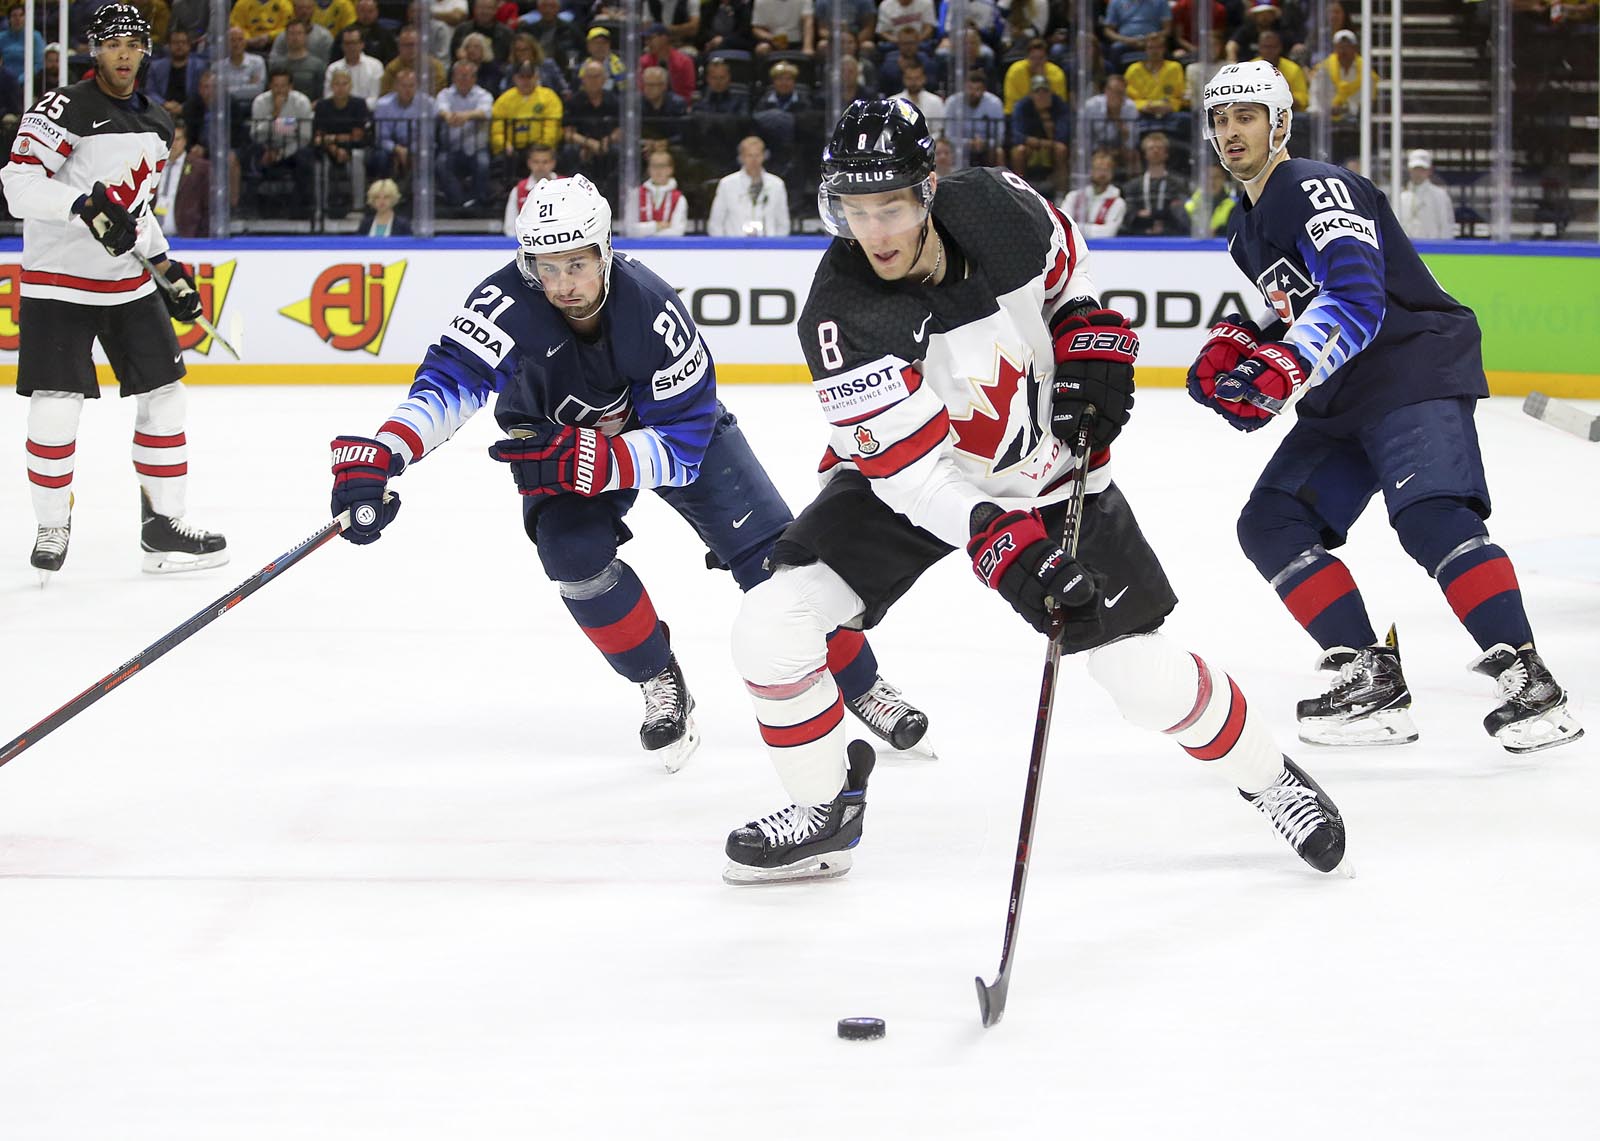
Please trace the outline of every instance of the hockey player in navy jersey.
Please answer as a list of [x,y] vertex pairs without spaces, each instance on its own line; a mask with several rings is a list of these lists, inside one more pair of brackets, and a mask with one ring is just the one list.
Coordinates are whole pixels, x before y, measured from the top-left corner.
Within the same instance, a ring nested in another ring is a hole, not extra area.
[[[525,529],[572,617],[617,673],[642,687],[646,708],[640,743],[676,772],[698,743],[690,694],[644,584],[616,551],[631,535],[623,520],[642,489],[654,489],[692,527],[743,590],[767,578],[766,556],[792,516],[717,395],[714,364],[707,346],[672,288],[640,262],[611,250],[611,208],[593,184],[580,175],[535,184],[517,218],[518,255],[476,287],[424,357],[407,397],[371,437],[341,436],[333,440],[333,514],[352,509],[352,524],[342,535],[359,545],[375,541],[401,506],[385,483],[434,450],[497,393],[495,418],[508,437],[490,448],[491,457],[508,465],[522,497]],[[898,750],[917,746],[928,720],[877,674],[876,660],[860,631],[840,630],[829,641],[828,659],[853,712],[880,738]]]
[[1399,744],[1417,739],[1394,629],[1380,642],[1347,566],[1331,554],[1379,490],[1402,546],[1438,583],[1447,601],[1482,652],[1470,668],[1496,679],[1501,703],[1485,717],[1484,728],[1512,753],[1548,748],[1582,736],[1561,689],[1539,656],[1511,561],[1485,529],[1491,503],[1473,420],[1476,401],[1488,395],[1475,315],[1440,287],[1400,228],[1386,200],[1369,181],[1343,168],[1287,156],[1293,98],[1281,73],[1263,60],[1223,67],[1204,89],[1205,130],[1225,168],[1244,186],[1245,198],[1229,220],[1228,245],[1236,265],[1258,286],[1270,310],[1261,321],[1227,317],[1213,329],[1189,374],[1189,393],[1243,431],[1259,428],[1297,399],[1297,420],[1263,471],[1238,521],[1242,549],[1324,651],[1319,665],[1339,673],[1327,694],[1298,703],[1301,739],[1318,744]]
[[[930,566],[964,547],[979,579],[1041,633],[1051,630],[1055,598],[1065,607],[1063,649],[1085,654],[1090,675],[1110,694],[1129,723],[1164,734],[1261,812],[1309,865],[1326,873],[1343,862],[1346,830],[1333,800],[1281,751],[1230,676],[1159,632],[1176,599],[1110,470],[1110,446],[1130,417],[1137,340],[1123,316],[1099,305],[1083,240],[1075,224],[1009,171],[974,168],[937,178],[926,120],[912,103],[895,99],[851,103],[824,152],[818,210],[834,238],[818,269],[798,328],[820,406],[831,427],[822,491],[773,548],[774,576],[746,594],[734,631],[735,660],[751,694],[768,752],[792,804],[735,829],[726,842],[728,883],[745,884],[836,876],[848,871],[862,826],[873,748],[847,739],[838,690],[826,670],[825,634],[843,623],[872,627]],[[1077,479],[1087,480],[1077,558],[1060,546],[1061,520]],[[1088,406],[1095,407],[1087,457],[1073,452]]]
[[[150,50],[150,25],[135,6],[113,3],[97,10],[85,30],[96,63],[94,76],[45,94],[19,121],[8,162],[0,172],[11,213],[24,220],[16,391],[28,397],[27,464],[37,528],[31,562],[44,582],[64,565],[69,543],[77,432],[84,402],[100,395],[91,349],[98,338],[123,395],[136,398],[132,457],[141,489],[143,570],[156,573],[202,569],[228,562],[225,538],[184,521],[187,487],[185,366],[169,316],[190,323],[201,314],[200,297],[187,270],[167,257],[168,244],[150,211],[173,138],[173,121],[163,105],[136,90],[142,65]],[[133,254],[143,253],[173,286],[161,290]]]

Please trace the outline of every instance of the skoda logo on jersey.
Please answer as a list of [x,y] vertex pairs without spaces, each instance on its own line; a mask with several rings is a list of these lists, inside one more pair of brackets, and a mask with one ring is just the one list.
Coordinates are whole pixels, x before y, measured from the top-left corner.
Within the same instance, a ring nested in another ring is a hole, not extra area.
[[[1315,295],[1316,289],[1299,268],[1281,257],[1256,279],[1257,286],[1266,302],[1271,305],[1278,317],[1287,323],[1294,322],[1297,311],[1304,308],[1303,301]],[[1297,299],[1301,301],[1301,305],[1296,305]]]
[[449,326],[483,347],[495,356],[496,360],[502,359],[507,352],[502,340],[503,333],[495,326],[479,324],[463,313],[455,317]]
[[523,244],[533,247],[547,246],[584,241],[586,235],[580,230],[560,231],[537,234],[523,234]]

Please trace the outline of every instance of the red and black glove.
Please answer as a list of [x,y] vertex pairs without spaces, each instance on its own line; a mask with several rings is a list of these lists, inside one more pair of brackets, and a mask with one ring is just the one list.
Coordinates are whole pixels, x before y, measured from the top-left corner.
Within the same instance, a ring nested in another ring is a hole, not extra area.
[[1053,608],[1077,608],[1092,604],[1096,590],[1088,571],[1048,536],[1039,511],[1012,511],[986,517],[983,510],[998,511],[993,505],[980,505],[973,513],[973,536],[966,547],[976,575],[999,594],[1038,631],[1049,634]]
[[401,470],[403,462],[378,440],[355,436],[340,436],[331,441],[333,481],[331,512],[336,517],[349,510],[351,522],[341,533],[343,538],[359,545],[369,544],[381,537],[381,531],[398,513],[400,506],[399,496],[386,491],[387,479]]
[[510,464],[519,492],[526,496],[552,495],[571,492],[591,498],[607,491],[614,467],[614,447],[622,447],[595,429],[548,423],[527,429],[517,429],[511,439],[499,441],[488,449],[494,460]]
[[1056,366],[1052,390],[1051,431],[1058,440],[1075,442],[1084,411],[1092,405],[1097,412],[1088,442],[1092,452],[1110,445],[1128,421],[1134,400],[1134,365],[1140,342],[1123,315],[1108,309],[1080,310],[1069,316],[1058,316],[1051,322]]
[[1210,330],[1208,336],[1188,374],[1187,389],[1193,400],[1211,406],[1218,375],[1230,371],[1259,347],[1261,329],[1251,320],[1237,313],[1223,316]]
[[1309,374],[1297,352],[1288,343],[1273,342],[1261,346],[1250,356],[1232,369],[1217,375],[1212,405],[1233,426],[1244,431],[1254,431],[1279,413],[1292,395],[1305,384]]

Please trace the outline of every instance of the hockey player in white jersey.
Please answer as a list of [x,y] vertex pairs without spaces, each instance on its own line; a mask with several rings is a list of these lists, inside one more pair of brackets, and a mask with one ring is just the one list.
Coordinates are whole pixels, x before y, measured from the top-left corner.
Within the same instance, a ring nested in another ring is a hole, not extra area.
[[[1130,418],[1137,339],[1122,316],[1099,305],[1078,227],[1010,172],[975,167],[940,180],[933,173],[933,147],[921,111],[900,100],[852,103],[824,151],[819,213],[835,237],[817,272],[798,330],[831,433],[822,492],[775,545],[772,578],[747,593],[734,630],[734,652],[773,762],[793,803],[731,832],[727,882],[750,883],[843,875],[860,838],[873,750],[862,742],[847,743],[837,690],[824,668],[826,631],[851,623],[870,629],[928,566],[964,546],[980,579],[1041,632],[1050,630],[1053,597],[1065,607],[1064,650],[1087,653],[1089,671],[1133,725],[1161,732],[1241,792],[1315,869],[1331,872],[1344,859],[1345,827],[1333,801],[1279,749],[1228,674],[1158,632],[1176,600],[1110,471],[1109,446]],[[1088,479],[1076,560],[1055,539],[1074,478]],[[1094,407],[1088,457],[1071,454],[1088,406]]]
[[[136,89],[142,64],[150,49],[150,26],[136,7],[114,3],[96,12],[86,29],[95,62],[94,76],[46,94],[20,119],[9,161],[0,174],[10,211],[24,221],[17,393],[29,397],[27,467],[38,528],[31,560],[44,582],[63,565],[69,543],[77,431],[84,400],[100,395],[91,350],[98,338],[124,395],[136,398],[133,460],[141,487],[143,569],[154,574],[217,566],[228,560],[225,538],[184,522],[187,477],[185,368],[169,316],[189,323],[201,314],[201,299],[187,270],[167,257],[168,245],[150,210],[173,137],[173,121],[163,106]],[[133,254],[137,249],[176,287],[171,294],[159,288]]]

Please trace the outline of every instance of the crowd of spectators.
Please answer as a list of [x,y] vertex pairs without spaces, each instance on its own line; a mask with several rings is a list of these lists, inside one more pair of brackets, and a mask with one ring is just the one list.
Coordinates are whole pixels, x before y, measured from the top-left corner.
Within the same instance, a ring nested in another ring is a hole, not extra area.
[[[373,218],[372,188],[403,196],[376,229],[401,233],[421,131],[431,130],[436,215],[493,222],[525,198],[528,179],[582,172],[603,188],[616,206],[619,228],[642,234],[781,235],[812,215],[827,101],[825,87],[833,4],[842,5],[844,98],[901,95],[920,106],[938,137],[958,105],[963,137],[944,141],[945,161],[1009,167],[1103,233],[1188,234],[1212,157],[1193,154],[1191,126],[1203,75],[1196,40],[1198,0],[1101,0],[1092,58],[1079,59],[1071,0],[969,0],[966,28],[947,27],[948,3],[933,0],[644,0],[639,50],[640,184],[621,188],[621,91],[629,81],[619,40],[623,9],[611,0],[235,0],[226,28],[211,28],[208,0],[131,0],[151,18],[156,46],[143,86],[187,129],[174,147],[167,224],[180,232],[198,213],[178,208],[184,181],[207,176],[210,167],[208,118],[225,99],[232,127],[227,166],[230,199],[241,216]],[[1210,60],[1268,59],[1285,72],[1300,112],[1351,124],[1363,82],[1376,83],[1335,0],[1330,54],[1310,60],[1302,0],[1211,0]],[[52,56],[62,48],[24,27],[18,2],[0,39],[0,99],[14,84],[25,36],[33,35],[39,92],[55,83]],[[103,0],[74,0],[68,53],[77,75],[90,64],[80,31]],[[1091,184],[1068,195],[1073,143],[1085,129],[1094,155]],[[1094,94],[1080,113],[1071,100],[1080,66]],[[966,57],[963,89],[950,89],[956,51]],[[39,1],[45,27],[55,28],[55,5]],[[1227,217],[1227,203],[1215,203],[1211,229]]]

